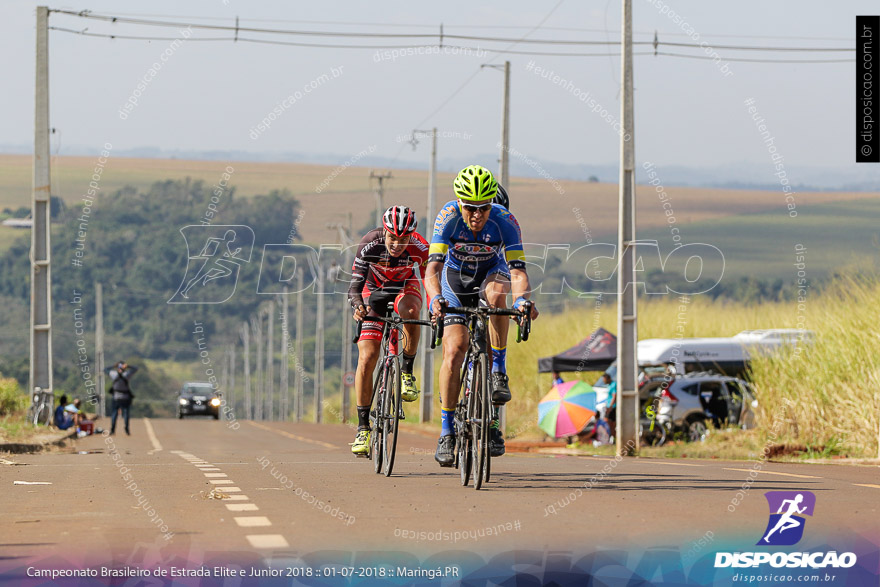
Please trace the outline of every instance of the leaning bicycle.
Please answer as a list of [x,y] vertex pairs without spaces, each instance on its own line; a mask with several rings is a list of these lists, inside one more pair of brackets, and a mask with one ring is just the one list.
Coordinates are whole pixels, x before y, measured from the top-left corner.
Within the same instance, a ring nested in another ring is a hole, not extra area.
[[[521,310],[497,308],[482,305],[476,308],[460,307],[445,307],[445,300],[440,300],[445,313],[465,314],[469,336],[468,349],[462,366],[461,389],[454,417],[456,436],[455,458],[453,466],[459,469],[463,486],[467,486],[472,475],[474,488],[479,490],[484,482],[489,482],[491,470],[491,456],[488,448],[490,427],[494,419],[491,384],[492,351],[489,342],[489,316],[507,316],[517,318],[517,342],[528,341],[531,325],[531,302],[526,302]],[[438,337],[442,337],[442,327]]]
[[[436,346],[436,327],[431,321],[403,319],[393,309],[394,303],[389,301],[388,308],[391,317],[371,317],[369,319],[387,324],[382,341],[382,356],[379,364],[380,368],[374,381],[371,405],[375,405],[370,414],[371,435],[370,448],[365,457],[374,461],[374,470],[377,474],[383,472],[386,477],[391,475],[396,453],[399,423],[405,416],[402,405],[401,371],[402,355],[400,340],[404,336],[403,327],[407,324],[416,324],[432,328],[431,350]],[[358,322],[357,331],[352,342],[356,343],[360,336],[362,322]]]
[[27,417],[27,421],[34,426],[41,424],[48,425],[51,423],[54,404],[54,394],[37,387],[31,395],[31,405],[28,410]]

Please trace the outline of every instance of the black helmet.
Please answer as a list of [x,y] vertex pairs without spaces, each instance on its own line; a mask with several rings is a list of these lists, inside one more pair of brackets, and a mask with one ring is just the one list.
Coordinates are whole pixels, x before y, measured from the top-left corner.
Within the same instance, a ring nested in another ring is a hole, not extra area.
[[505,188],[499,183],[497,185],[497,192],[494,198],[493,202],[502,206],[509,211],[509,199],[508,194]]

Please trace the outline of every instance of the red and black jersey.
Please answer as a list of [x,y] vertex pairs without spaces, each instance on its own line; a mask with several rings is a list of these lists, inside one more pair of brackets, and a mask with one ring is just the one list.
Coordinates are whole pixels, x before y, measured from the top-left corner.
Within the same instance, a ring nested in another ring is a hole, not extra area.
[[378,289],[387,290],[391,293],[402,289],[408,280],[415,278],[413,266],[420,266],[423,273],[427,263],[429,245],[419,233],[412,233],[409,244],[400,256],[394,257],[389,254],[385,245],[384,228],[376,228],[365,235],[359,245],[352,269],[352,279],[348,295],[351,305],[355,308],[364,303],[364,294]]

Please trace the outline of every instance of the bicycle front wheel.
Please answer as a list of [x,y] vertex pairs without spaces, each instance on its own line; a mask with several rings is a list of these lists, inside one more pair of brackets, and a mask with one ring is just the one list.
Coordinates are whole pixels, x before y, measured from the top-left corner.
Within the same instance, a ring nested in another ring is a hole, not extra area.
[[395,458],[399,424],[399,417],[401,408],[401,378],[400,359],[395,357],[387,367],[386,380],[386,395],[384,403],[385,408],[383,418],[384,427],[382,441],[384,468],[384,473],[386,477],[391,475]]
[[50,419],[51,411],[48,405],[42,404],[37,411],[34,421],[35,425],[39,424],[43,424],[47,426],[50,424]]
[[486,461],[489,457],[488,452],[488,435],[492,412],[491,408],[490,391],[488,385],[488,361],[485,353],[480,353],[474,362],[473,369],[473,388],[470,399],[472,408],[470,412],[474,487],[476,491],[480,489],[485,478],[486,468]]
[[375,406],[371,411],[370,420],[371,426],[370,453],[374,466],[374,472],[378,474],[382,471],[382,446],[384,402],[385,394],[385,382],[382,372],[376,380],[374,387],[376,391],[376,401]]

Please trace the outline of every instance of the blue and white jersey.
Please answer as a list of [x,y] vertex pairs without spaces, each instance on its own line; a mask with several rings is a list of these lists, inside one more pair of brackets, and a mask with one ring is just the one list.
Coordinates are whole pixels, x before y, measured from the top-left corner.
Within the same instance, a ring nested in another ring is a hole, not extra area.
[[513,269],[525,269],[525,261],[520,228],[516,218],[505,208],[497,204],[493,204],[487,221],[482,230],[475,234],[464,221],[458,200],[453,200],[443,206],[436,219],[428,257],[428,262],[445,262],[446,267],[471,275],[485,272],[501,263]]

